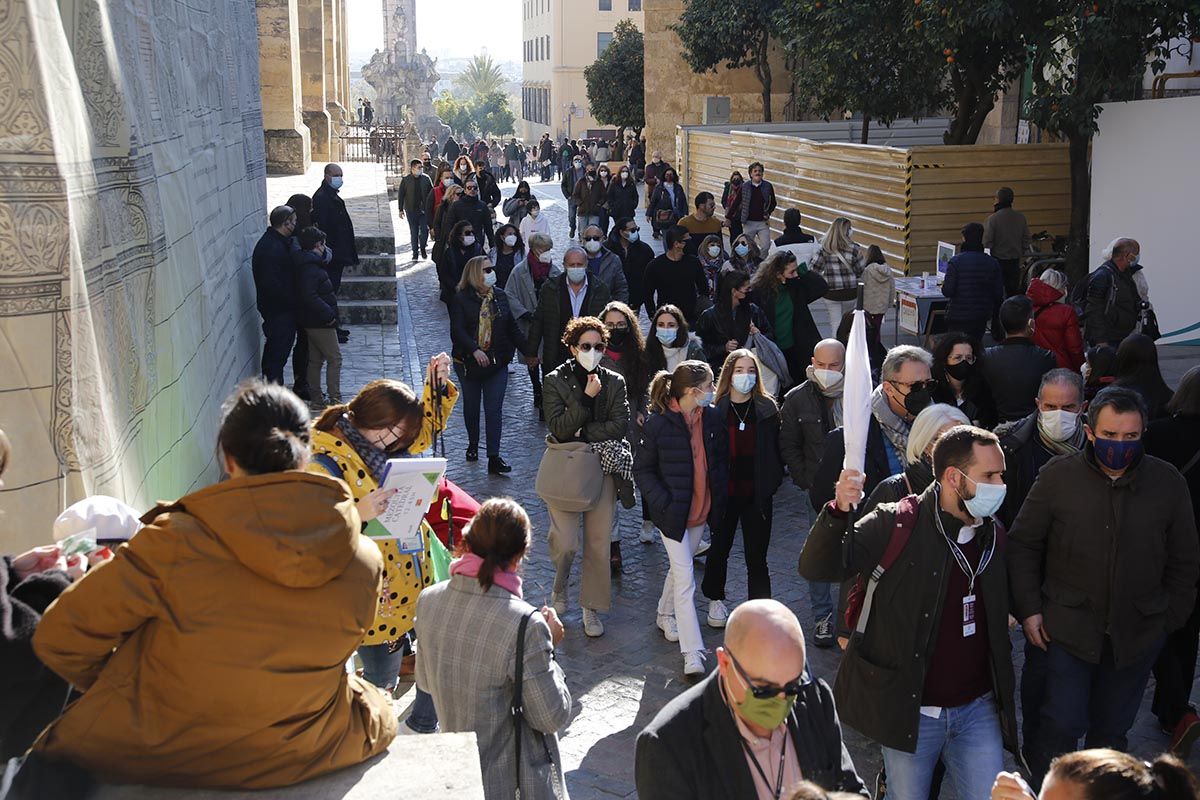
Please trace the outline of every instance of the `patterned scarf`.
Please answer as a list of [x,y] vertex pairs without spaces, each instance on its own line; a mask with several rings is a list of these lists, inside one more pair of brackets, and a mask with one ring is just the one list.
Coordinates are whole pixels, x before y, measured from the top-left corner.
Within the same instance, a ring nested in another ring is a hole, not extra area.
[[1071,454],[1081,450],[1086,439],[1086,435],[1081,423],[1078,425],[1073,435],[1065,441],[1056,441],[1047,435],[1042,425],[1039,414],[1037,426],[1039,438],[1042,446],[1049,452],[1056,455],[1065,454]]
[[490,287],[485,294],[481,296],[482,301],[480,306],[477,340],[479,349],[488,352],[492,343],[492,323],[495,312],[493,306],[494,295]]
[[375,482],[378,483],[383,474],[390,456],[384,451],[373,444],[362,435],[344,413],[337,425],[339,430],[364,463]]
[[881,384],[873,391],[871,401],[873,414],[879,424],[884,435],[890,440],[894,447],[899,461],[902,466],[907,466],[907,443],[910,430],[910,424],[897,415],[891,407]]

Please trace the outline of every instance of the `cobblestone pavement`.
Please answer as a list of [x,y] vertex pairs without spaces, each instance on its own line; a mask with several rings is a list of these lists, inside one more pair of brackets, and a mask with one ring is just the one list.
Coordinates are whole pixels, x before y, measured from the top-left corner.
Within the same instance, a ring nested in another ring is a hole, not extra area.
[[[625,571],[613,580],[613,608],[604,618],[606,634],[598,640],[584,637],[578,604],[578,567],[571,587],[566,639],[557,650],[575,701],[574,716],[560,742],[570,794],[577,800],[636,796],[633,775],[634,742],[638,732],[664,704],[686,688],[678,645],[666,642],[655,625],[655,610],[668,562],[660,544],[639,544],[640,510],[620,510]],[[466,436],[459,405],[445,437],[450,477],[480,499],[509,494],[524,504],[535,525],[535,541],[525,568],[527,599],[536,604],[548,602],[553,573],[546,549],[547,512],[532,490],[546,431],[533,408],[529,381],[523,366],[509,376],[501,454],[515,467],[510,476],[488,476],[485,458],[473,464],[465,461]],[[410,380],[431,355],[450,348],[447,312],[437,298],[436,277],[432,262],[410,262],[406,242],[397,256],[401,285],[400,328],[356,328],[344,357],[347,396],[368,380],[381,374]],[[812,625],[807,586],[796,574],[796,562],[811,520],[806,497],[787,481],[777,496],[770,559],[774,596],[796,612],[810,636]],[[557,264],[567,243],[566,204],[556,183],[534,183],[534,190],[551,219]],[[1156,729],[1147,698],[1131,737],[1131,748],[1147,756],[1166,747],[1166,738]],[[870,783],[879,768],[879,749],[847,727],[845,737],[861,776]],[[731,556],[728,592],[731,607],[746,598],[744,562],[739,540]],[[813,673],[832,682],[839,658],[837,651],[808,647]],[[705,645],[712,651],[721,643],[721,632],[704,626]],[[661,244],[649,237],[649,224],[642,224],[648,242],[661,252]],[[1015,652],[1020,660],[1021,636],[1013,633]],[[697,605],[703,615],[704,599],[697,596]],[[697,562],[698,586],[703,562]]]

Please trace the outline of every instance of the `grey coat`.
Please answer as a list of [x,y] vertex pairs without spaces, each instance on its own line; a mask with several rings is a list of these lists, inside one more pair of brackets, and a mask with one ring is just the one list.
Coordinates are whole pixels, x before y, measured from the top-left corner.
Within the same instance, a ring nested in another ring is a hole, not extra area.
[[593,269],[590,265],[591,258],[589,258],[589,272],[595,275],[596,279],[608,286],[612,300],[628,303],[630,298],[628,283],[620,258],[610,251],[602,249],[597,266]]
[[[512,707],[517,632],[521,618],[534,610],[532,606],[496,585],[484,592],[475,578],[457,575],[420,593],[414,624],[421,644],[416,666],[416,684],[432,695],[443,732],[472,732],[476,734],[486,798],[512,798],[516,788],[516,758]],[[526,725],[522,734],[521,796],[530,800],[564,800],[569,797],[562,773],[557,734],[570,721],[572,700],[562,669],[554,659],[550,628],[539,613],[530,617],[525,640],[523,698]]]
[[[538,304],[538,293],[528,267],[528,256],[515,266],[503,288],[509,299],[510,307],[523,333],[527,335]],[[562,267],[556,264],[551,267],[548,278],[564,273]]]

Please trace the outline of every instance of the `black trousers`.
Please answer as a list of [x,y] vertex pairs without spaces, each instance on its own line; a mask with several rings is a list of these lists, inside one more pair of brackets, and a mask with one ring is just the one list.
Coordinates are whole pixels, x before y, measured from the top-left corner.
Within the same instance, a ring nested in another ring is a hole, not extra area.
[[1182,715],[1190,709],[1189,700],[1195,675],[1198,646],[1200,642],[1200,597],[1184,627],[1168,635],[1165,643],[1154,665],[1155,689],[1152,706],[1152,710],[1163,728],[1169,731],[1175,727]]
[[767,561],[767,552],[770,539],[773,513],[772,502],[768,501],[764,510],[760,511],[756,498],[729,496],[721,521],[712,530],[711,546],[706,558],[705,571],[702,587],[703,594],[711,600],[724,600],[729,556],[739,521],[742,527],[744,550],[748,572],[748,599],[771,598],[771,584]]
[[262,358],[262,373],[268,381],[279,384],[284,384],[283,374],[289,353],[293,347],[297,331],[294,319],[291,314],[277,314],[263,319],[262,328],[265,339]]
[[1010,297],[1022,293],[1020,287],[1020,265],[1021,261],[1018,257],[1017,259],[997,259],[1001,267],[1006,297]]
[[[302,394],[307,394],[309,388],[307,375],[308,355],[308,340],[306,330],[297,327],[295,346],[292,352],[292,358],[293,386],[296,392]],[[302,399],[311,399],[304,396]]]

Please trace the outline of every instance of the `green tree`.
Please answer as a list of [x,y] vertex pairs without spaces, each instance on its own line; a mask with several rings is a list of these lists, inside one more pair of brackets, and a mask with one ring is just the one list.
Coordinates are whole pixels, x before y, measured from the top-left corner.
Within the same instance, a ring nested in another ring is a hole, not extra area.
[[451,96],[447,91],[434,100],[435,111],[444,123],[450,127],[453,133],[461,137],[468,135],[472,131],[473,122],[471,112],[468,105]]
[[[862,116],[861,142],[868,143],[871,122],[887,125],[899,118],[919,119],[936,112],[948,99],[942,72],[943,61],[927,47],[910,19],[904,18],[912,0],[855,0],[848,2],[813,0],[784,0],[777,12],[778,28],[793,66],[793,92],[807,110],[826,119],[845,112],[859,112]],[[879,28],[875,34],[864,36],[863,31]]]
[[502,90],[507,80],[500,68],[489,55],[475,55],[465,71],[455,78],[455,84],[466,92],[470,98],[487,95]]
[[474,129],[484,136],[491,135],[507,135],[515,132],[515,117],[512,111],[510,98],[500,90],[475,97],[468,105],[471,122]]
[[618,126],[618,140],[626,127],[632,127],[639,136],[645,124],[644,81],[644,35],[631,20],[622,20],[615,26],[613,40],[605,50],[584,72],[591,112],[600,123]]
[[1074,282],[1087,273],[1088,229],[1090,218],[1090,181],[1089,146],[1098,125],[1102,102],[1131,100],[1139,96],[1147,65],[1156,74],[1165,70],[1169,40],[1195,35],[1200,24],[1200,0],[1113,0],[1104,3],[1063,0],[1046,0],[1042,35],[1033,41],[1033,92],[1026,105],[1031,120],[1047,132],[1066,138],[1069,147],[1072,212],[1067,257],[1068,274]]
[[771,96],[773,78],[769,58],[769,46],[772,38],[778,38],[778,11],[782,0],[685,0],[685,6],[678,23],[670,26],[682,42],[684,59],[695,73],[715,71],[722,65],[727,69],[752,68],[762,87],[762,113],[764,121],[772,121]]

